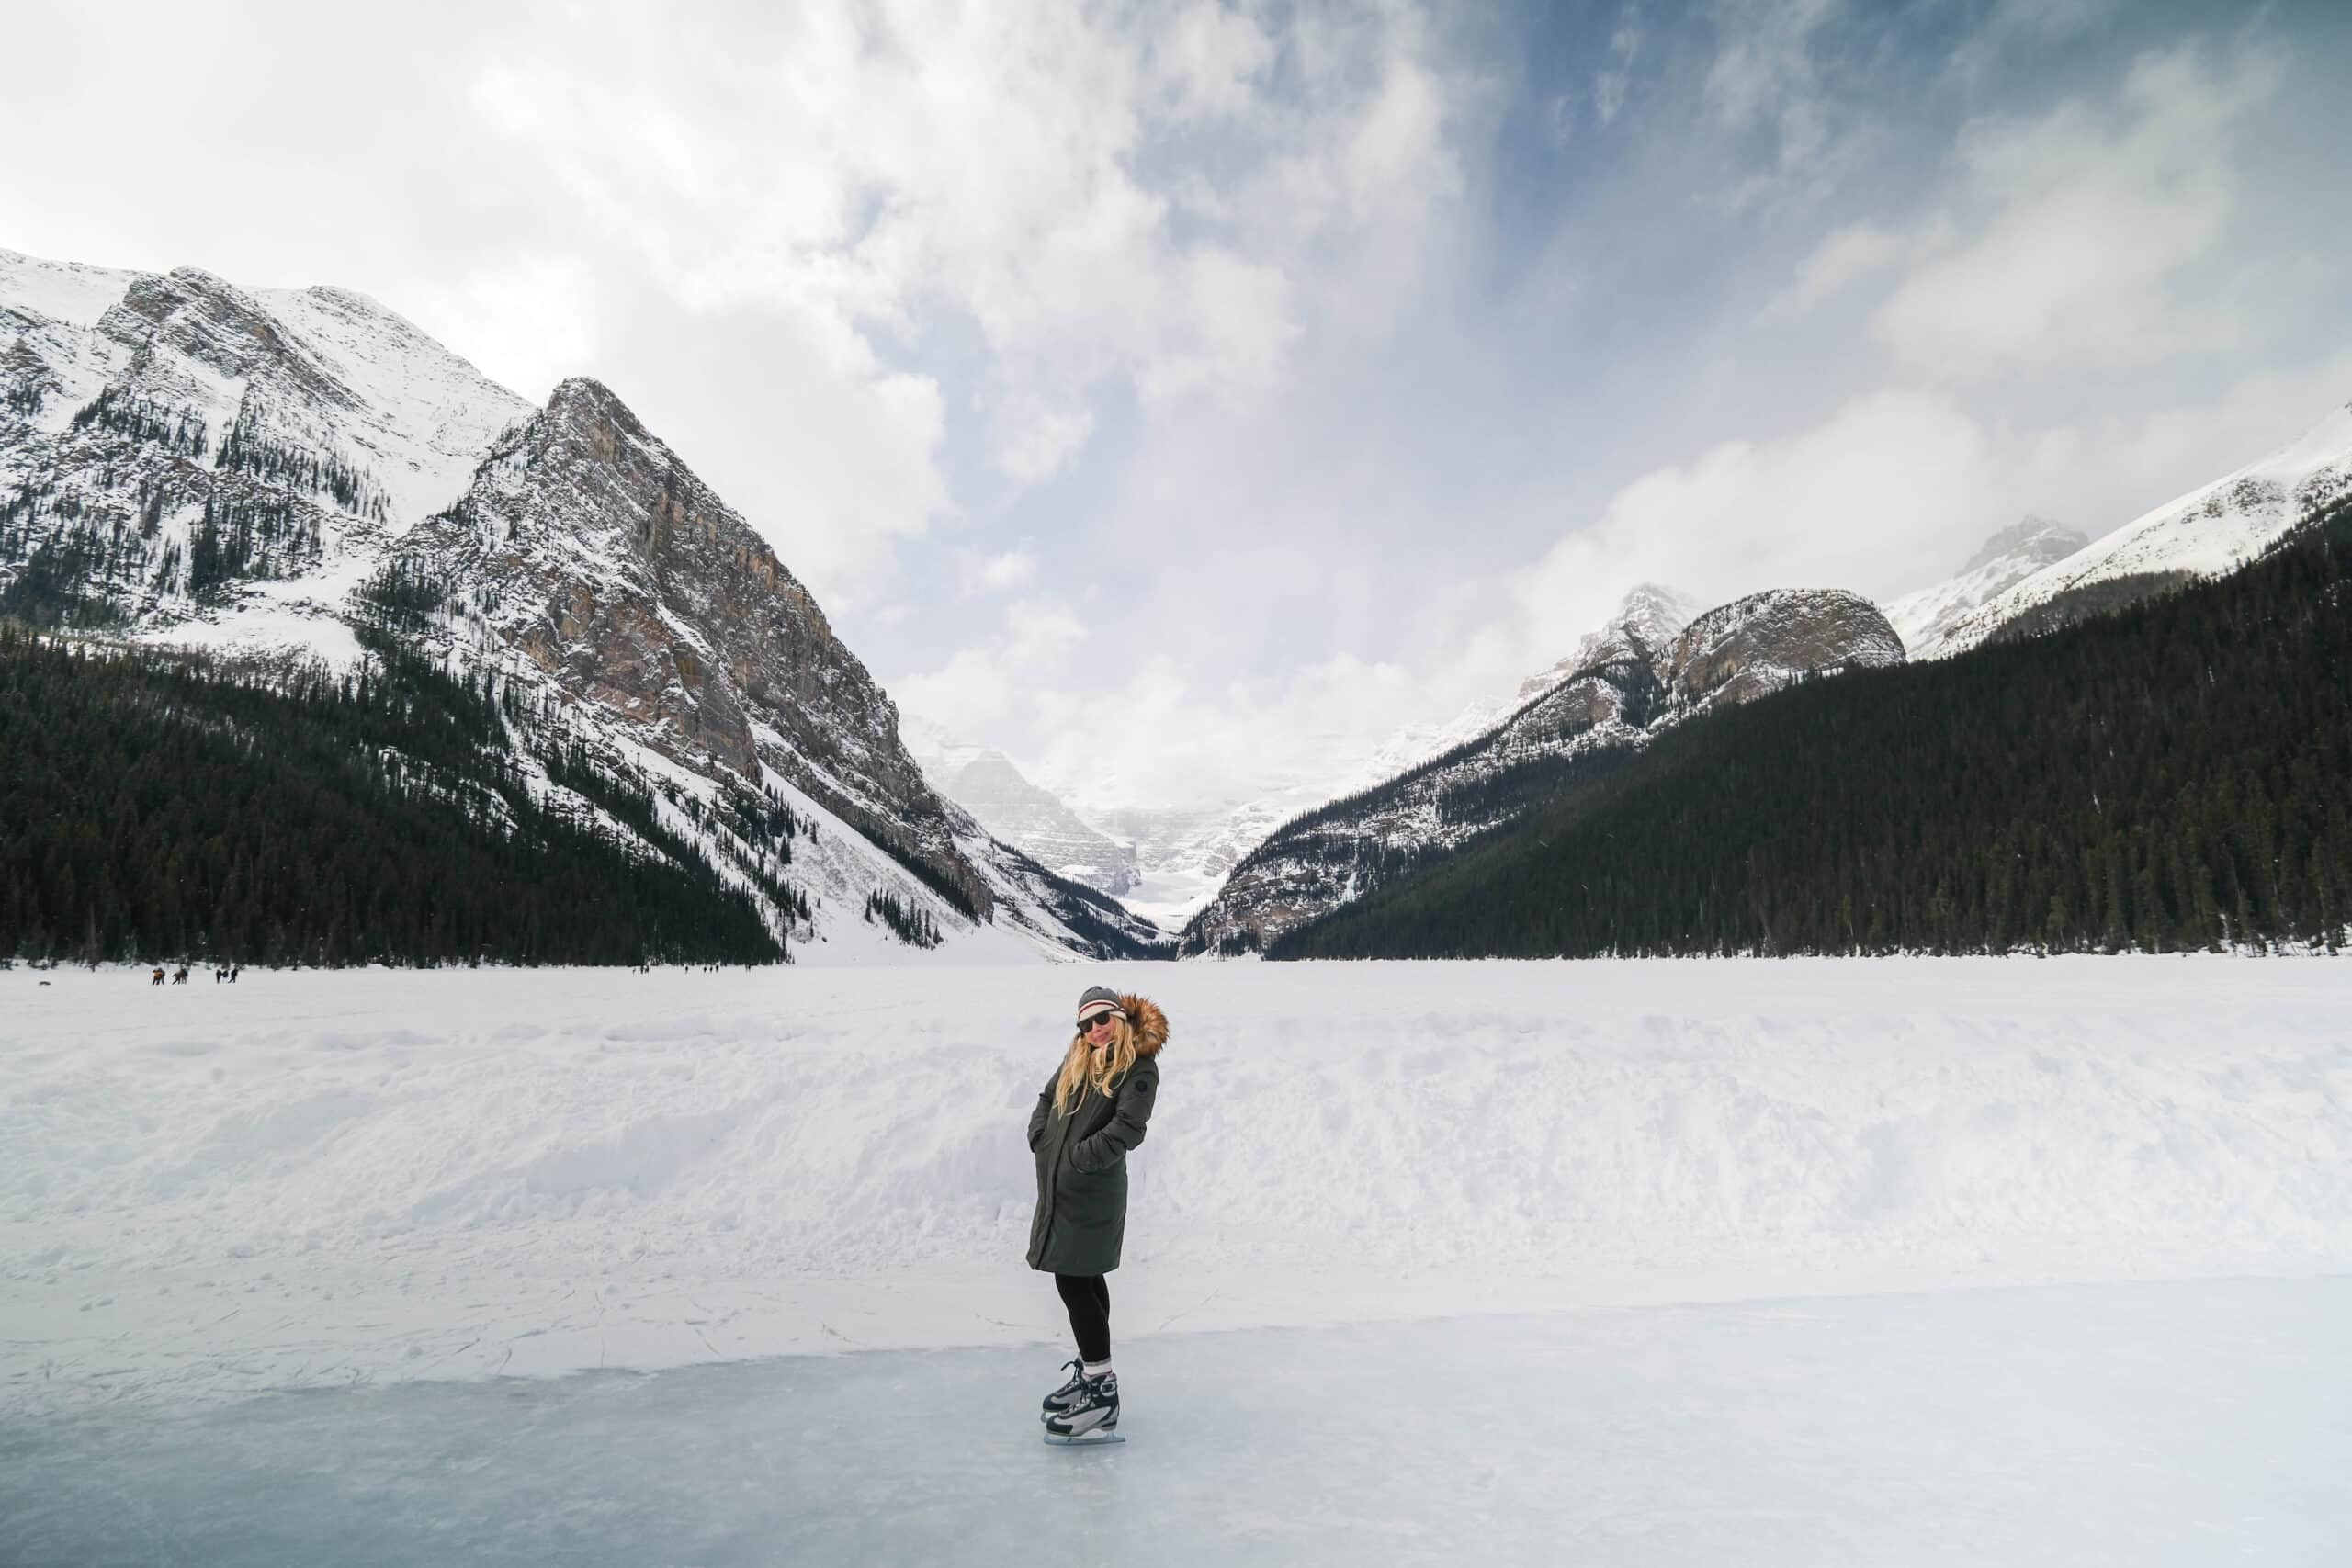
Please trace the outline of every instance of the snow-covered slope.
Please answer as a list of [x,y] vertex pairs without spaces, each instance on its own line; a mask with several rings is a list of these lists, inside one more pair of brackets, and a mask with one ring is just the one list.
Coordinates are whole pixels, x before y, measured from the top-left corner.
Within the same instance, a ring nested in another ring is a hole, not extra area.
[[1648,649],[1666,649],[1702,607],[1677,590],[1655,583],[1640,583],[1631,590],[1609,622],[1580,637],[1575,650],[1524,680],[1510,694],[1474,700],[1442,723],[1410,725],[1397,730],[1374,750],[1363,775],[1325,794],[1327,800],[1393,776],[1486,734],[1526,704],[1584,669],[1605,662],[1614,641],[1631,637]]
[[1940,657],[1949,650],[1945,643],[1955,626],[1982,605],[2038,571],[2075,554],[2088,542],[2080,532],[2030,514],[2018,523],[1992,536],[1954,576],[1894,600],[1884,608],[1888,619],[1901,637],[1908,658],[1914,660]]
[[300,649],[343,662],[358,652],[343,615],[343,598],[405,528],[460,495],[491,441],[531,406],[371,300],[343,289],[247,291],[193,267],[159,276],[74,266],[0,252],[0,608],[32,620],[190,643]]
[[1160,1111],[1131,1159],[1131,1214],[1116,1314],[1130,1340],[1148,1334],[1647,1301],[1800,1296],[1974,1282],[2352,1270],[2352,1120],[2341,1112],[2352,964],[2188,958],[1164,965],[735,972],[248,972],[241,986],[152,988],[126,969],[0,976],[0,1408],[231,1395],[276,1387],[671,1365],[791,1352],[1059,1339],[1051,1285],[1020,1267],[1035,1180],[1020,1126],[1067,1041],[1068,1008],[1091,979],[1146,991],[1172,1020]]
[[989,832],[1059,875],[1114,896],[1133,888],[1139,881],[1135,847],[1109,837],[1087,822],[1060,797],[1030,781],[1001,750],[959,740],[937,726],[909,716],[901,725],[902,739],[935,792],[967,809]]
[[1329,784],[1292,784],[1261,796],[1207,807],[1105,807],[1093,814],[1105,828],[1131,841],[1136,857],[1137,881],[1121,898],[1126,906],[1171,931],[1180,928],[1214,897],[1234,866],[1284,822],[1330,797]]
[[2352,491],[2352,404],[2334,410],[2296,439],[2261,459],[2151,511],[2023,579],[1954,622],[1934,651],[1951,654],[1977,645],[2007,627],[2037,626],[2064,620],[2075,605],[2086,613],[2135,597],[2140,590],[2229,571],[2251,558],[2320,507]]

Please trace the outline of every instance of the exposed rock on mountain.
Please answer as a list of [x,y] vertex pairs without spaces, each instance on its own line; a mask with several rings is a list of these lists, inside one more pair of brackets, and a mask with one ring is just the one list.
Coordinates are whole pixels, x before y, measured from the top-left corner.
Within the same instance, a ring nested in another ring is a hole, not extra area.
[[1954,576],[1905,596],[1886,606],[1886,616],[1900,636],[1911,660],[1942,657],[1952,630],[1974,610],[2034,573],[2076,553],[2087,541],[2080,532],[2030,514],[2018,523],[1992,536]]
[[1865,600],[1839,591],[1777,591],[1750,596],[1681,626],[1679,596],[1645,584],[1559,668],[1568,671],[1483,735],[1379,785],[1303,815],[1283,827],[1239,863],[1216,897],[1187,925],[1182,940],[1185,953],[1252,951],[1285,931],[1344,904],[1629,757],[1660,729],[1711,708],[1750,700],[1812,673],[1903,661],[1902,645],[1882,615]]
[[1442,725],[1418,725],[1398,731],[1374,751],[1368,782],[1393,777],[1431,758],[1483,736],[1526,704],[1584,670],[1607,663],[1634,643],[1650,649],[1666,649],[1701,607],[1676,590],[1653,583],[1641,583],[1630,591],[1608,624],[1581,637],[1576,649],[1546,669],[1526,678],[1508,699],[1472,702]]
[[560,384],[544,412],[512,429],[490,452],[463,498],[415,527],[369,589],[379,596],[446,594],[473,627],[516,649],[571,694],[633,722],[642,741],[690,766],[710,756],[744,778],[758,778],[763,764],[960,897],[983,919],[994,903],[991,890],[955,844],[940,806],[898,738],[896,706],[836,637],[814,601],[758,536],[599,383],[580,378]]
[[1668,684],[1677,718],[1724,705],[1751,701],[1809,675],[1844,669],[1879,667],[1904,662],[1905,647],[1883,614],[1867,599],[1843,591],[1774,590],[1754,594],[1703,614],[1684,629],[1671,649],[1671,675]]

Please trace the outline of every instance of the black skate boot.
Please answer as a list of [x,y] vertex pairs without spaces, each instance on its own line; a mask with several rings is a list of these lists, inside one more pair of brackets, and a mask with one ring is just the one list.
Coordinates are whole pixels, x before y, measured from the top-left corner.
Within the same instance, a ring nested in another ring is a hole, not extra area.
[[1071,1371],[1069,1380],[1043,1399],[1040,1418],[1042,1422],[1066,1411],[1078,1403],[1082,1395],[1085,1382],[1081,1359],[1072,1359],[1065,1364]]
[[1115,1429],[1119,1419],[1119,1397],[1116,1373],[1107,1372],[1098,1378],[1083,1378],[1080,1398],[1065,1411],[1046,1419],[1045,1439],[1047,1443],[1064,1446],[1087,1446],[1125,1442]]

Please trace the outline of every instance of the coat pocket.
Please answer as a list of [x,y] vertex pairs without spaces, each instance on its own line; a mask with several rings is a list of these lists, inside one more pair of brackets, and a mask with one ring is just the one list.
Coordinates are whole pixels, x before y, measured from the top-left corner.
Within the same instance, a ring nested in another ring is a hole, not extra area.
[[1080,1225],[1117,1224],[1124,1217],[1126,1180],[1123,1159],[1107,1169],[1087,1172],[1067,1165],[1060,1176],[1057,1209]]

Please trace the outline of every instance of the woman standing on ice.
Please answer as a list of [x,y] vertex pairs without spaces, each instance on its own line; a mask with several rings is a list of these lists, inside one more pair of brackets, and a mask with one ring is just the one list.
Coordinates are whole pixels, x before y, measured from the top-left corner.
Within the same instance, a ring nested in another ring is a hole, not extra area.
[[1036,1161],[1038,1194],[1027,1258],[1031,1269],[1052,1273],[1069,1315],[1080,1355],[1066,1383],[1044,1399],[1048,1442],[1115,1440],[1120,1398],[1111,1356],[1107,1274],[1119,1265],[1127,1197],[1126,1152],[1143,1141],[1159,1084],[1158,1053],[1169,1035],[1166,1016],[1153,1002],[1100,986],[1087,989],[1079,1001],[1076,1033],[1057,1071],[1041,1093],[1028,1124],[1028,1141]]

